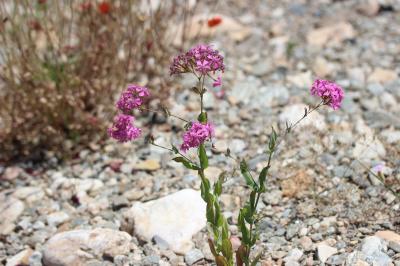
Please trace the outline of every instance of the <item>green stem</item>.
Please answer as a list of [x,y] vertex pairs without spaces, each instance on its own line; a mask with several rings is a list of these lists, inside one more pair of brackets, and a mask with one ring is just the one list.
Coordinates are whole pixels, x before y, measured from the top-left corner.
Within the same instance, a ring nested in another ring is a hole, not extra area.
[[178,154],[184,158],[191,163],[195,165],[196,165],[198,164],[194,162],[189,158],[180,152],[178,151],[173,150],[175,149],[170,148],[160,145],[157,144],[153,142],[150,142],[151,145],[167,150],[175,154]]
[[[144,107],[140,107],[140,110],[144,110],[155,113],[164,114],[165,116],[165,112],[162,112],[157,110],[149,109]],[[178,119],[184,122],[189,123],[191,122],[185,119],[170,113],[169,114],[169,110],[167,116],[170,116]]]
[[161,148],[167,150],[171,152],[174,152],[173,149],[166,147],[165,147],[161,145],[159,145],[153,142],[150,142],[151,145]]

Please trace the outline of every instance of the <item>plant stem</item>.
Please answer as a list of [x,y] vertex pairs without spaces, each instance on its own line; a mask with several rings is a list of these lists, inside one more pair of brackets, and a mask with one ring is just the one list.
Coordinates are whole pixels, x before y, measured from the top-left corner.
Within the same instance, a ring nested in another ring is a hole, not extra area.
[[171,152],[174,152],[173,149],[166,147],[165,147],[161,145],[159,145],[153,142],[150,142],[151,145],[161,148],[167,150]]
[[151,145],[167,150],[175,154],[178,154],[184,158],[191,163],[195,165],[198,165],[189,158],[180,152],[179,151],[175,151],[174,149],[162,146],[163,145],[159,145],[153,142],[150,142]]
[[[167,113],[156,110],[151,109],[143,107],[141,107],[140,110],[145,110],[151,112],[162,114],[166,115],[165,114]],[[191,122],[187,120],[178,116],[172,114],[168,112],[167,116],[170,116],[178,119],[184,122],[189,123]]]

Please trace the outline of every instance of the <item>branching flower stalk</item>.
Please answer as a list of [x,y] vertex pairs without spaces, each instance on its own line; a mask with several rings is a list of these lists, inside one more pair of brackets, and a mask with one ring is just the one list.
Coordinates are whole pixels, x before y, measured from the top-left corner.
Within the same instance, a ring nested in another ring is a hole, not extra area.
[[[149,143],[155,146],[166,150],[176,155],[173,160],[181,164],[188,169],[197,171],[199,177],[201,181],[201,196],[206,204],[206,216],[210,237],[208,241],[210,249],[215,259],[217,266],[233,266],[235,262],[237,266],[252,266],[257,264],[263,253],[252,256],[251,252],[258,238],[257,225],[259,218],[257,208],[262,193],[266,192],[266,181],[272,163],[272,159],[281,141],[304,119],[311,113],[324,105],[328,105],[335,110],[339,108],[343,97],[343,89],[334,83],[324,80],[316,80],[311,89],[311,94],[318,96],[323,100],[317,105],[306,109],[304,115],[292,125],[286,124],[286,129],[280,136],[273,127],[266,150],[268,157],[266,165],[260,172],[256,181],[244,159],[239,162],[240,171],[247,185],[251,190],[248,200],[240,210],[237,225],[241,234],[241,243],[237,250],[233,249],[228,223],[222,212],[219,200],[226,174],[224,171],[212,185],[206,173],[209,163],[207,152],[211,145],[206,145],[212,138],[214,134],[214,126],[209,120],[207,113],[204,108],[204,95],[207,91],[205,87],[205,79],[210,78],[213,82],[213,87],[222,86],[221,76],[215,77],[216,72],[224,72],[223,58],[218,51],[207,45],[197,45],[185,53],[175,57],[170,67],[171,75],[176,74],[189,73],[194,75],[198,82],[196,87],[191,89],[199,96],[200,110],[197,120],[192,122],[172,114],[164,108],[165,115],[176,118],[185,122],[184,129],[183,142],[179,149],[171,143],[171,149],[155,143],[153,137],[149,138]],[[114,120],[114,124],[108,130],[109,135],[121,142],[125,142],[138,138],[142,130],[132,125],[135,120],[133,116],[135,109],[141,111],[145,110],[160,113],[156,110],[145,109],[142,105],[144,99],[150,95],[147,88],[135,85],[130,85],[122,94],[116,105],[122,113],[118,114]],[[185,153],[195,147],[197,151],[197,160],[190,159]],[[238,162],[230,153],[229,148],[224,155]]]

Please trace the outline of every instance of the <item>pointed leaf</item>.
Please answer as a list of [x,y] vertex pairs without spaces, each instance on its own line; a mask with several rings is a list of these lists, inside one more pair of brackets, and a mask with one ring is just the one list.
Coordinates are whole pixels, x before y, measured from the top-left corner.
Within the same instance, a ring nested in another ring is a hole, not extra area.
[[208,241],[211,253],[215,256],[214,257],[218,256],[216,251],[215,248],[214,244],[211,238],[209,238]]
[[213,206],[212,202],[208,202],[206,208],[206,215],[207,221],[211,223],[211,224],[215,224],[215,215]]
[[228,262],[227,261],[223,256],[219,255],[215,258],[216,260],[216,262],[217,266],[229,266]]
[[245,180],[247,185],[253,188],[256,188],[257,186],[257,185],[250,173],[246,162],[243,159],[240,164],[240,169],[243,176]]
[[173,161],[181,163],[188,169],[194,170],[198,170],[199,168],[198,166],[189,161],[183,157],[179,156],[181,157],[176,157],[172,159]]
[[231,260],[233,256],[233,252],[232,245],[229,239],[227,238],[226,238],[222,240],[222,252],[225,258],[229,259],[227,260],[229,261]]
[[243,245],[241,245],[236,252],[236,258],[237,266],[243,266],[245,261],[246,261],[246,247]]
[[238,221],[238,225],[242,235],[242,242],[246,244],[249,244],[249,233],[247,228],[245,222],[243,211],[243,209],[241,209],[239,213]]
[[258,192],[265,192],[265,182],[267,174],[268,174],[269,166],[265,167],[264,167],[260,173],[259,177],[259,181],[260,191]]
[[215,182],[214,187],[214,193],[216,196],[220,196],[222,192],[222,184],[221,180],[219,180]]

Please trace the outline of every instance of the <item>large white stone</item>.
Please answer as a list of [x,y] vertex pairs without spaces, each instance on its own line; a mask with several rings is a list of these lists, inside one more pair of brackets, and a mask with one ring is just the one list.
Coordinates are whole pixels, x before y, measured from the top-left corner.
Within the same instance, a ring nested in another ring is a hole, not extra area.
[[45,245],[43,253],[43,262],[45,266],[52,266],[87,265],[88,260],[99,258],[106,256],[114,257],[118,255],[126,255],[130,252],[131,242],[131,237],[128,233],[110,229],[101,228],[97,228],[92,230],[76,230],[63,232],[55,235]]
[[206,220],[205,216],[206,210],[206,205],[200,196],[200,192],[190,189],[185,189],[156,200],[143,203],[135,203],[130,210],[125,213],[125,217],[134,222],[134,231],[137,236],[143,240],[150,241],[155,236],[164,240],[174,252],[184,254],[193,247],[192,236],[206,226]]

